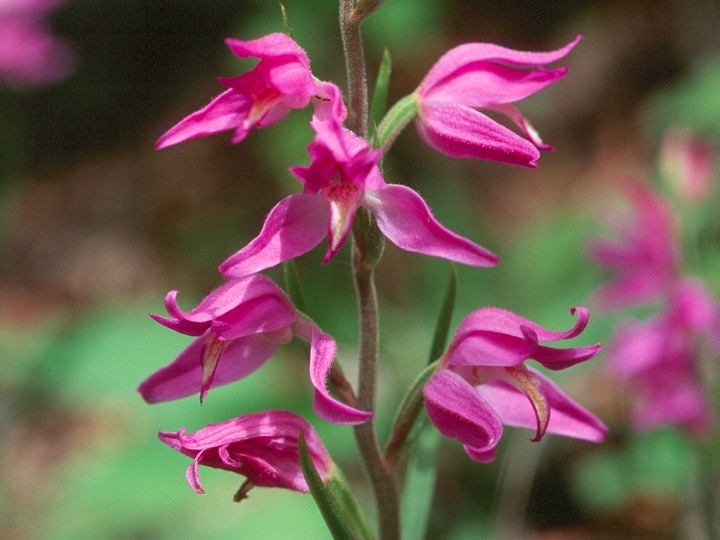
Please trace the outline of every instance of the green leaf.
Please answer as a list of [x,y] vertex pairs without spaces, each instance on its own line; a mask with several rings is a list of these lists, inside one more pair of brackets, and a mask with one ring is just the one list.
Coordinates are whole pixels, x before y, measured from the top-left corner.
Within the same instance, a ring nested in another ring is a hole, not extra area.
[[432,504],[437,473],[436,464],[437,453],[441,437],[440,433],[435,429],[424,424],[417,438],[415,447],[409,462],[404,483],[401,512],[401,522],[404,540],[422,540],[426,537]]
[[454,263],[450,263],[450,274],[446,288],[442,305],[437,320],[429,355],[428,362],[430,363],[438,359],[443,353],[446,347],[449,333],[450,325],[454,308],[457,289],[457,271]]
[[297,309],[306,314],[306,306],[298,272],[296,263],[292,259],[284,262],[283,265],[284,279],[287,293]]
[[385,454],[386,460],[389,466],[394,466],[399,458],[402,450],[408,440],[408,436],[417,422],[418,417],[422,411],[423,399],[422,389],[427,381],[438,367],[436,362],[425,367],[409,387],[402,399],[395,415],[390,432],[391,434],[386,447]]
[[387,105],[387,98],[389,85],[389,81],[392,69],[392,60],[388,50],[384,48],[382,59],[379,67],[372,99],[370,111],[370,127],[371,131],[370,136],[371,141],[376,129],[386,111]]
[[422,409],[423,399],[422,390],[425,384],[437,368],[438,360],[443,353],[448,339],[450,324],[455,303],[457,284],[457,273],[455,265],[451,262],[450,267],[451,271],[446,288],[445,295],[438,316],[429,355],[429,364],[416,378],[406,392],[402,399],[395,415],[385,453],[386,459],[391,466],[395,464],[401,453],[413,429],[418,423],[418,418]]
[[348,486],[337,468],[333,468],[327,484],[323,482],[311,458],[304,436],[301,433],[299,441],[299,448],[302,471],[311,493],[334,539],[339,540],[371,540],[372,538],[361,510]]

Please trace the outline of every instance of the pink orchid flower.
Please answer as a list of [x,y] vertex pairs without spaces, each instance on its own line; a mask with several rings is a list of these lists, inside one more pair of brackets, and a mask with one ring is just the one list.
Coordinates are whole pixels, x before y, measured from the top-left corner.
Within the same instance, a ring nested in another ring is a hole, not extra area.
[[[566,46],[555,51],[538,53],[517,51],[486,43],[472,43],[459,46],[445,53],[430,70],[416,91],[418,106],[416,125],[422,137],[428,145],[451,157],[465,157],[495,161],[534,168],[540,155],[538,149],[548,150],[553,148],[543,143],[536,131],[512,103],[528,97],[563,77],[568,68],[545,69],[544,65],[565,57],[580,40],[579,36]],[[506,117],[520,129],[529,141],[493,120],[477,109],[498,113]]]
[[241,416],[221,423],[209,425],[188,435],[183,428],[175,432],[159,431],[159,439],[172,448],[194,459],[186,472],[187,482],[196,493],[203,494],[204,490],[200,482],[198,467],[203,465],[236,473],[247,478],[235,496],[235,500],[239,501],[246,497],[247,491],[254,486],[283,488],[301,492],[309,491],[301,469],[298,445],[300,434],[304,436],[313,463],[323,481],[328,480],[332,463],[330,457],[314,429],[304,419],[289,411],[275,410]]
[[286,34],[274,33],[258,39],[247,41],[227,38],[226,43],[235,55],[241,58],[254,57],[259,58],[259,63],[250,71],[235,78],[221,78],[220,82],[228,88],[203,108],[186,117],[160,137],[156,143],[156,148],[161,149],[189,139],[200,137],[231,129],[235,130],[232,139],[233,144],[241,142],[253,128],[269,126],[283,119],[291,110],[305,108],[316,93],[316,85],[309,67],[309,60],[304,50]]
[[315,140],[307,147],[312,163],[306,167],[295,167],[290,170],[304,186],[303,192],[291,195],[280,201],[270,212],[259,235],[246,246],[222,263],[220,270],[225,277],[239,277],[257,272],[308,252],[327,237],[329,244],[323,263],[327,263],[343,245],[351,229],[355,214],[362,204],[372,212],[382,233],[392,242],[402,249],[480,267],[494,266],[498,258],[487,250],[448,230],[436,220],[420,195],[406,186],[385,184],[377,164],[381,156],[380,151],[370,149],[367,143],[342,126],[346,111],[338,88],[330,83],[319,83],[319,95],[315,102],[315,114],[311,123],[316,133]]
[[720,313],[713,298],[699,281],[688,279],[679,282],[671,294],[666,308],[655,317],[643,322],[624,323],[618,334],[615,345],[608,357],[608,366],[617,379],[627,381],[633,393],[632,423],[639,429],[645,431],[668,425],[677,425],[696,435],[707,432],[711,424],[712,408],[702,385],[698,362],[703,339],[707,337],[709,346],[714,345],[712,339]]
[[150,376],[139,386],[138,391],[147,402],[153,403],[178,399],[200,392],[200,399],[204,399],[210,388],[226,384],[244,378],[262,366],[275,352],[279,344],[287,343],[295,336],[310,344],[309,372],[311,381],[315,389],[314,407],[319,417],[335,423],[354,424],[365,422],[371,417],[371,413],[355,409],[334,399],[327,390],[326,381],[336,353],[335,341],[297,311],[282,290],[268,278],[260,275],[253,276],[227,282],[202,300],[196,308],[186,313],[181,310],[176,301],[177,291],[169,292],[164,302],[170,317],[151,315],[156,321],[173,330],[196,338],[175,360]]
[[53,35],[45,18],[51,12],[61,6],[63,0],[0,0],[0,81],[10,86],[17,87],[41,85],[56,83],[68,76],[74,66],[74,56],[70,47],[62,40]]
[[589,315],[585,308],[575,307],[570,311],[578,317],[573,329],[563,332],[553,332],[515,314],[498,308],[483,308],[472,313],[462,322],[440,362],[439,367],[424,387],[425,408],[431,421],[443,435],[459,440],[471,459],[486,463],[494,460],[496,447],[503,432],[503,424],[535,430],[533,441],[538,441],[548,432],[595,442],[602,441],[608,428],[594,415],[576,403],[546,376],[537,370],[525,365],[525,361],[532,358],[548,369],[560,370],[594,357],[599,351],[599,345],[555,349],[539,344],[577,337],[587,325]]
[[606,310],[645,303],[664,297],[674,285],[680,266],[680,255],[675,234],[674,217],[666,202],[645,184],[637,180],[632,180],[626,188],[634,213],[629,223],[624,223],[618,230],[618,239],[614,241],[601,239],[594,241],[590,248],[590,257],[599,264],[616,271],[619,275],[615,280],[599,288],[595,295],[599,306]]

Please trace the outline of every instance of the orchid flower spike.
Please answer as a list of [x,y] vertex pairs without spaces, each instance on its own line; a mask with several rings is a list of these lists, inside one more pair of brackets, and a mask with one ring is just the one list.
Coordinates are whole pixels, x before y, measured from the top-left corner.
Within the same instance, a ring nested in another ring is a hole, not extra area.
[[234,78],[221,78],[220,82],[228,88],[203,108],[186,117],[161,136],[156,143],[157,150],[191,139],[233,129],[232,143],[240,143],[254,127],[265,127],[281,121],[291,110],[305,108],[316,93],[316,85],[309,66],[309,60],[304,50],[286,34],[274,33],[258,39],[247,41],[227,38],[226,43],[232,52],[239,58],[255,57],[260,60],[251,71]]
[[716,355],[720,350],[714,340],[720,320],[720,308],[702,282],[687,278],[679,281],[669,297],[667,304],[659,314],[641,322],[625,322],[617,333],[615,343],[607,356],[607,366],[616,379],[627,383],[633,395],[631,422],[638,430],[647,431],[670,425],[678,426],[696,436],[706,434],[710,431],[715,421],[712,404],[703,385],[700,362],[701,350],[708,345]]
[[309,372],[311,381],[315,389],[314,405],[316,413],[323,419],[339,424],[356,424],[366,422],[373,414],[362,411],[340,402],[329,394],[326,383],[336,352],[336,342],[296,310],[282,290],[267,277],[254,275],[225,283],[201,301],[197,307],[186,313],[181,310],[176,302],[177,291],[169,292],[164,302],[170,317],[150,315],[159,323],[180,333],[197,337],[176,359],[150,376],[139,386],[138,391],[147,402],[153,403],[179,399],[199,392],[202,402],[210,388],[226,384],[244,378],[262,366],[275,352],[279,344],[287,343],[295,336],[310,344]]
[[600,287],[595,294],[598,306],[605,310],[643,304],[665,297],[674,285],[681,266],[680,250],[675,229],[675,215],[666,201],[640,180],[630,179],[626,189],[632,207],[632,214],[617,230],[617,240],[597,239],[590,246],[589,257],[601,265],[617,272],[615,279]]
[[385,184],[377,164],[381,156],[380,151],[370,149],[367,143],[342,126],[346,112],[339,89],[331,83],[319,83],[319,94],[315,101],[315,113],[311,124],[317,135],[308,148],[312,163],[306,167],[295,167],[290,170],[304,186],[303,192],[291,195],[280,201],[270,212],[259,235],[246,246],[222,263],[219,270],[227,279],[252,274],[308,252],[327,237],[329,244],[323,263],[330,261],[342,246],[350,232],[357,209],[363,205],[373,214],[382,233],[392,242],[402,249],[479,267],[493,266],[498,260],[494,254],[447,229],[436,220],[425,202],[417,192],[403,185]]
[[251,487],[277,487],[302,492],[309,491],[301,469],[299,450],[300,434],[304,436],[313,463],[323,481],[327,483],[333,462],[316,432],[309,423],[294,413],[280,410],[275,410],[245,415],[220,423],[209,425],[189,435],[183,428],[175,432],[160,431],[158,436],[162,442],[194,460],[187,469],[186,478],[191,488],[200,495],[205,492],[201,484],[198,470],[201,465],[233,472],[246,477],[245,481],[235,496],[237,503],[244,498]]
[[[536,131],[513,104],[534,94],[563,77],[568,69],[564,67],[548,69],[544,66],[565,57],[582,38],[578,36],[565,47],[549,52],[521,52],[486,43],[470,43],[459,46],[445,53],[428,72],[416,91],[417,107],[416,125],[420,134],[428,145],[451,157],[464,157],[496,161],[513,165],[535,167],[540,154],[538,150],[551,150],[551,146],[544,144]],[[527,139],[523,138],[484,114],[480,109],[505,116],[520,129]]]
[[535,430],[533,441],[538,441],[548,432],[595,442],[602,441],[608,428],[594,415],[576,403],[540,371],[525,365],[525,360],[534,359],[548,369],[557,370],[566,368],[594,357],[601,350],[599,345],[554,349],[539,343],[575,338],[587,325],[589,315],[585,308],[575,307],[570,311],[577,316],[577,322],[569,331],[553,332],[515,314],[498,308],[484,308],[471,313],[461,324],[434,373],[424,387],[425,408],[431,421],[443,435],[459,440],[471,459],[486,463],[494,460],[496,447],[503,432],[503,424]]

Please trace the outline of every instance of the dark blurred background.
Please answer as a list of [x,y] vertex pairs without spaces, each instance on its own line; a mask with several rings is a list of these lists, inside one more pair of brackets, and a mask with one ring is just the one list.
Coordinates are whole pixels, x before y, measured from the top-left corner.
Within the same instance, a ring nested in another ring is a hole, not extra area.
[[[260,408],[299,407],[315,424],[351,480],[361,483],[349,429],[320,425],[309,407],[310,388],[290,386],[289,368],[303,380],[303,351],[292,347],[249,379],[214,391],[202,408],[193,399],[147,407],[134,391],[140,380],[175,356],[187,340],[157,326],[146,312],[161,312],[165,291],[179,288],[181,304],[188,308],[221,281],[216,266],[256,234],[265,215],[280,197],[298,188],[286,167],[307,163],[309,111],[296,111],[283,123],[254,133],[240,146],[232,146],[229,133],[193,140],[157,153],[152,147],[158,135],[221,91],[216,77],[237,75],[253,64],[235,58],[223,44],[224,37],[251,38],[283,29],[278,3],[260,0],[70,1],[51,17],[52,29],[71,44],[77,57],[73,74],[60,83],[39,88],[0,88],[0,537],[11,540],[43,538],[287,538],[324,538],[324,524],[308,496],[257,489],[239,506],[230,500],[241,479],[211,470],[202,472],[208,494],[196,497],[184,482],[185,460],[154,439],[157,429],[192,429]],[[660,136],[672,124],[692,128],[717,144],[720,133],[720,6],[714,0],[513,2],[417,0],[388,0],[364,27],[371,81],[385,46],[393,56],[391,100],[410,93],[442,52],[466,41],[487,41],[518,49],[547,50],[562,46],[579,33],[586,37],[563,63],[571,68],[567,77],[519,106],[556,152],[544,154],[536,171],[467,160],[451,161],[425,147],[411,127],[401,136],[388,159],[387,181],[408,184],[421,191],[440,220],[502,256],[497,270],[460,270],[460,298],[455,323],[469,310],[489,303],[512,309],[553,329],[570,325],[569,306],[586,302],[600,275],[585,259],[584,241],[616,186],[629,175],[650,175]],[[381,403],[390,418],[403,388],[424,362],[448,265],[389,248],[378,271],[383,313]],[[580,443],[549,441],[526,514],[514,518],[528,521],[537,538],[597,538],[599,532],[674,537],[678,531],[664,520],[676,510],[672,496],[641,510],[646,521],[637,522],[636,501],[584,502],[554,465],[588,450]],[[490,514],[499,505],[496,486],[503,460],[489,467],[470,463],[455,443],[443,444],[437,501],[431,517],[431,538],[492,538],[497,518]],[[328,267],[320,267],[322,247],[298,261],[312,317],[339,341],[341,359],[352,374],[356,326],[347,248]],[[345,84],[336,2],[284,0],[295,39],[308,51],[316,77]],[[571,393],[610,423],[614,408],[595,390],[597,365],[567,378]],[[603,340],[609,326],[600,319],[589,328],[587,340]]]

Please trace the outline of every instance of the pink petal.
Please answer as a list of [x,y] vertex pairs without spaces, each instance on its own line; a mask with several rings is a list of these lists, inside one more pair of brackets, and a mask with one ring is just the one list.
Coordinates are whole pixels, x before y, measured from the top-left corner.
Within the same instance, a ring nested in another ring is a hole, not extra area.
[[303,194],[293,194],[281,200],[270,212],[259,235],[246,246],[221,264],[219,269],[224,278],[234,278],[256,273],[303,254],[315,247],[327,235],[328,211],[327,206],[321,197]]
[[568,54],[583,37],[579,36],[562,48],[548,52],[526,52],[509,49],[497,45],[485,43],[472,43],[461,45],[445,53],[435,64],[423,80],[422,86],[429,89],[440,84],[457,73],[478,62],[490,62],[528,67],[541,66],[559,60]]
[[313,100],[314,106],[314,113],[312,122],[333,122],[342,125],[347,116],[347,112],[341,91],[335,84],[321,81],[317,83],[317,94]]
[[249,98],[238,93],[232,88],[225,91],[211,101],[208,105],[186,117],[162,135],[155,144],[155,149],[160,149],[177,144],[186,140],[240,127],[245,122],[252,104]]
[[531,321],[506,310],[498,308],[483,308],[471,313],[463,320],[448,349],[445,365],[460,366],[508,367],[516,366],[528,359],[534,359],[550,369],[562,369],[587,360],[595,356],[600,350],[600,345],[594,345],[559,349],[542,346],[539,342],[552,342],[577,337],[585,328],[589,318],[589,312],[583,307],[573,307],[570,313],[577,314],[578,320],[570,330],[558,332],[548,330]]
[[309,368],[311,381],[315,389],[314,406],[316,414],[325,420],[338,424],[358,424],[366,422],[373,416],[371,412],[356,409],[339,401],[332,397],[327,388],[327,378],[336,354],[336,344],[332,337],[324,333],[315,325],[306,321],[301,321],[297,326],[305,326],[304,330],[299,328],[299,337],[310,333],[310,359]]
[[532,95],[560,79],[566,74],[567,68],[532,70],[519,70],[489,62],[480,61],[468,64],[457,70],[431,87],[424,83],[420,84],[419,93],[419,100],[440,100],[454,102],[473,108],[481,108],[516,102]]
[[400,185],[387,185],[382,189],[366,192],[365,203],[373,213],[380,229],[394,244],[405,250],[443,258],[453,261],[479,267],[487,267],[494,266],[498,260],[496,255],[447,229],[436,220],[420,195],[408,187]]
[[309,60],[304,50],[286,34],[282,33],[273,33],[257,39],[245,41],[228,37],[225,42],[233,53],[240,58],[255,57],[262,59],[268,59],[280,57],[287,57],[287,61],[296,61],[309,70]]
[[[550,407],[549,421],[546,432],[594,442],[601,442],[604,438],[608,429],[597,417],[578,404],[567,395],[550,379],[538,371],[528,367],[528,369],[541,384],[541,390]],[[477,392],[488,402],[501,418],[503,423],[511,426],[525,428],[535,431],[537,427],[537,420],[536,415],[526,396],[506,382],[498,381],[493,382],[476,387]]]
[[536,335],[539,342],[550,342],[567,339],[571,339],[580,335],[586,327],[589,320],[589,312],[585,307],[575,306],[570,309],[571,314],[576,315],[577,320],[574,326],[566,331],[554,331],[548,330],[534,322],[520,316],[512,312],[499,308],[482,308],[473,312],[464,319],[458,330],[457,335],[467,332],[482,330],[496,332],[524,338],[523,328],[531,329]]
[[[202,387],[203,375],[202,364],[209,337],[201,336],[193,341],[174,361],[152,374],[138,387],[138,391],[146,402],[155,403],[173,400],[199,393]],[[222,354],[221,360],[217,365],[212,382],[211,387],[217,387],[243,378],[255,371],[273,355],[277,347],[277,342],[259,339],[251,336],[229,342]]]
[[540,156],[538,149],[531,143],[478,111],[449,101],[430,100],[421,102],[416,124],[420,134],[427,144],[450,157],[483,159],[534,168]]
[[431,421],[443,435],[459,440],[463,444],[467,454],[474,460],[487,463],[494,460],[494,450],[503,432],[502,422],[491,406],[461,376],[446,369],[441,369],[433,375],[423,389],[426,411]]
[[187,482],[198,494],[203,492],[199,479],[198,466],[202,465],[234,472],[247,477],[248,481],[257,486],[278,487],[299,491],[309,491],[301,471],[298,446],[300,434],[304,435],[311,458],[323,481],[327,481],[332,465],[331,459],[314,429],[302,418],[291,412],[277,410],[250,414],[208,426],[188,435],[183,428],[176,433],[161,431],[158,435],[160,439],[174,449],[194,459],[186,473]]

